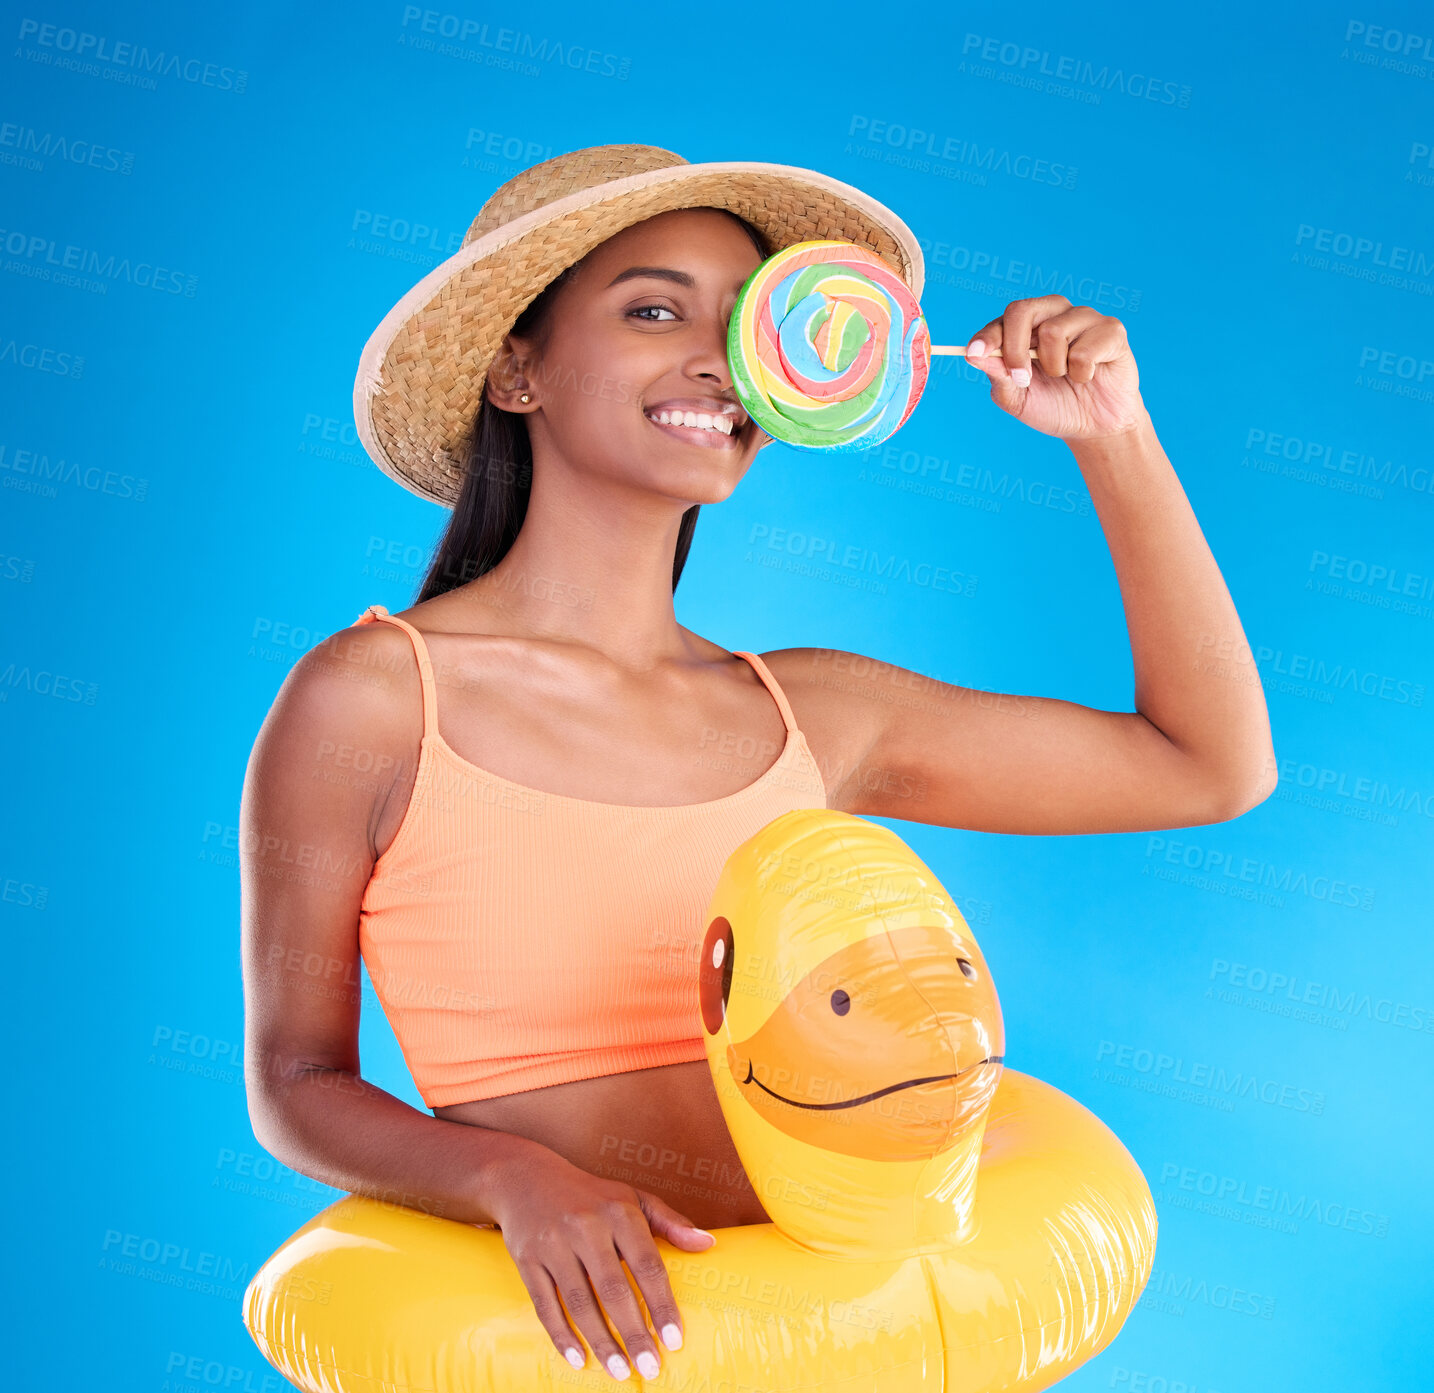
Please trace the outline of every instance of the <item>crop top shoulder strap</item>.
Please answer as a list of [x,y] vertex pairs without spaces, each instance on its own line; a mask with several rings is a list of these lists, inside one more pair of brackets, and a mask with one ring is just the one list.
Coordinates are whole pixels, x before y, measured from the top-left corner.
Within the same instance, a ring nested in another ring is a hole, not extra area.
[[381,604],[368,607],[358,622],[384,621],[403,629],[408,635],[412,644],[419,669],[423,708],[423,739],[437,734],[436,691],[431,660],[426,643],[420,631],[408,621],[391,614]]
[[778,706],[787,732],[792,733],[796,732],[797,728],[793,711],[784,693],[761,658],[751,651],[735,650],[736,655],[745,658],[756,672]]
[[[381,605],[372,605],[360,616],[359,623],[382,621],[398,626],[408,634],[418,663],[422,693],[424,738],[437,734],[436,689],[431,660],[426,643],[420,631],[408,621],[390,613]],[[787,733],[794,733],[798,730],[790,703],[763,660],[751,651],[735,650],[735,655],[743,658],[751,665],[778,706]]]

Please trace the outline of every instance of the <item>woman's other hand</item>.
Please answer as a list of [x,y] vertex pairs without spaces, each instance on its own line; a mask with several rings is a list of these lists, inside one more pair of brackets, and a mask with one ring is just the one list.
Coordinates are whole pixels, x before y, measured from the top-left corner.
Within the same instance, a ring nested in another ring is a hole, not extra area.
[[615,1379],[628,1379],[631,1370],[604,1320],[604,1312],[621,1336],[627,1352],[645,1379],[655,1377],[660,1369],[657,1348],[622,1264],[632,1273],[656,1328],[670,1349],[681,1347],[682,1322],[655,1234],[688,1251],[706,1251],[716,1240],[652,1193],[627,1184],[597,1177],[552,1152],[527,1157],[506,1183],[500,1183],[490,1208],[542,1323],[560,1353],[580,1369],[587,1360],[568,1320],[568,1314],[598,1359]]

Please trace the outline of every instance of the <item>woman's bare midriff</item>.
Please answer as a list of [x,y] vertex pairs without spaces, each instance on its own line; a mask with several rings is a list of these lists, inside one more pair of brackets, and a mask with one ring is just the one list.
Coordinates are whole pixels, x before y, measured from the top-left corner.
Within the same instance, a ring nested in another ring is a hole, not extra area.
[[514,1133],[538,1142],[590,1173],[651,1191],[696,1225],[708,1229],[763,1223],[769,1219],[735,1150],[712,1083],[706,1059],[568,1082],[527,1092],[435,1108],[438,1118]]

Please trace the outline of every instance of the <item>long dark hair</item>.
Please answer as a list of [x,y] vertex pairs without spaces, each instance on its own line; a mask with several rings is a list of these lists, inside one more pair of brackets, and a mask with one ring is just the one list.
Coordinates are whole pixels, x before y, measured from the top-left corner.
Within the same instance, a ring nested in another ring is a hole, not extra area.
[[[425,601],[482,575],[499,564],[519,534],[529,503],[533,466],[531,444],[524,414],[505,411],[486,399],[486,376],[478,409],[464,445],[464,480],[449,522],[436,547],[430,567],[414,603]],[[581,261],[563,271],[541,291],[516,320],[510,332],[522,336],[544,336],[558,290],[571,279]],[[701,505],[694,505],[683,513],[675,549],[672,583],[674,594],[687,558]],[[703,209],[726,213],[742,226],[764,260],[770,254],[763,233],[751,223],[726,209]]]

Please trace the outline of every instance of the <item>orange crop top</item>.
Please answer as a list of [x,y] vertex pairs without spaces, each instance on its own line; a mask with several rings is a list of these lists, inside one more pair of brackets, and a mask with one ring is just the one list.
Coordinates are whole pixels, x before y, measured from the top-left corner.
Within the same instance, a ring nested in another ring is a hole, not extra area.
[[360,906],[360,951],[424,1104],[431,1108],[524,1091],[572,1080],[705,1058],[698,994],[698,968],[707,906],[726,858],[741,843],[786,810],[827,806],[822,775],[785,697],[760,657],[741,651],[777,703],[787,732],[780,758],[756,782],[724,798],[690,805],[641,806],[597,802],[537,791],[480,769],[454,753],[438,732],[433,668],[421,632],[380,606],[370,606],[356,623],[384,621],[405,629],[415,650],[423,693],[423,734],[413,793],[393,842],[375,864]]

